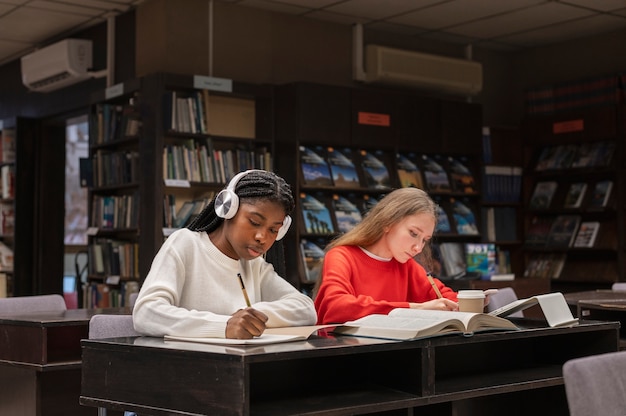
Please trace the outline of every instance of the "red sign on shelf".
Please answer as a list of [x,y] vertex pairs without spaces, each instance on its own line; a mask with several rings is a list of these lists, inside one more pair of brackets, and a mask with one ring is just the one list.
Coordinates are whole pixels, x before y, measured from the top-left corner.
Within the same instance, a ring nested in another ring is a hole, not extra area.
[[553,134],[559,134],[580,131],[584,130],[584,119],[578,119],[576,120],[571,120],[562,122],[558,122],[553,124]]
[[380,126],[389,127],[390,125],[390,115],[386,114],[374,113],[362,112],[358,112],[358,123],[360,124]]

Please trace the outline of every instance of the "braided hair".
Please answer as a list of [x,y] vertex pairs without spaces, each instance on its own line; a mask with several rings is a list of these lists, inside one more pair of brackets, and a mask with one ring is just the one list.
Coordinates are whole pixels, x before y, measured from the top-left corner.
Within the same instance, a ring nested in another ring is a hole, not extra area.
[[[290,214],[294,210],[295,204],[290,185],[281,177],[271,172],[262,170],[252,170],[240,178],[235,187],[234,192],[239,198],[240,204],[254,200],[265,200],[278,203],[283,207],[286,215]],[[186,227],[193,231],[202,231],[211,232],[218,228],[223,222],[224,218],[219,217],[215,210],[215,201],[215,196],[211,201],[194,220]]]

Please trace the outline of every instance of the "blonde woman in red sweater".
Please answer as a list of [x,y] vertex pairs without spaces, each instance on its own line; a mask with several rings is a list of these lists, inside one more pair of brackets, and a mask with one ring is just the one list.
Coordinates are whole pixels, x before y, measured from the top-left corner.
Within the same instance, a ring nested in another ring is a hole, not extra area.
[[434,233],[437,217],[437,206],[427,193],[417,188],[401,188],[391,192],[373,207],[360,223],[351,230],[331,242],[327,247],[322,271],[314,300],[318,317],[318,324],[341,323],[371,314],[386,314],[395,308],[407,308],[449,310],[458,310],[457,294],[438,280],[433,279],[441,297],[430,282],[426,270],[413,258],[422,252]]

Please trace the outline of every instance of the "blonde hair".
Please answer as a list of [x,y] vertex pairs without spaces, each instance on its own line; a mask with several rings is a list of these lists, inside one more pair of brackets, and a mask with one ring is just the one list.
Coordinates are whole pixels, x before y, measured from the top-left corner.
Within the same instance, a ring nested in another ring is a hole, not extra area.
[[326,247],[326,251],[334,247],[346,245],[363,246],[368,246],[378,241],[383,236],[383,231],[408,216],[423,213],[432,215],[436,222],[438,212],[436,203],[430,198],[426,192],[417,188],[409,187],[397,189],[385,196],[366,214],[361,222],[356,225],[353,229],[331,241]]
[[[426,192],[417,188],[410,187],[397,189],[382,198],[364,217],[362,221],[349,231],[333,240],[326,246],[325,252],[334,247],[351,245],[364,247],[375,243],[382,237],[385,229],[392,226],[408,216],[422,213],[432,215],[437,222],[438,207],[435,202],[430,198]],[[427,269],[432,269],[433,265],[430,248],[427,244],[419,256],[420,261]],[[322,282],[323,273],[318,279],[314,287],[312,295],[314,299]]]

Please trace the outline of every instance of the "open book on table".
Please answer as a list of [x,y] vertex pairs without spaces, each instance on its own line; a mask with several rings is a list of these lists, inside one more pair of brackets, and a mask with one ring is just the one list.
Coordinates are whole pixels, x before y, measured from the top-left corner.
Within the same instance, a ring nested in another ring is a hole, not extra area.
[[521,311],[535,305],[539,304],[546,319],[550,327],[566,326],[576,324],[578,319],[574,318],[568,305],[562,293],[557,292],[539,295],[517,300],[488,313],[495,317],[506,317],[518,311]]
[[356,320],[347,322],[335,328],[333,332],[346,335],[401,340],[415,339],[456,333],[468,336],[478,332],[493,331],[518,330],[519,328],[509,320],[483,313],[477,313],[412,309],[406,308],[396,308],[386,315],[378,314],[369,315]]
[[236,339],[208,337],[192,337],[169,335],[165,335],[164,338],[167,341],[182,341],[211,344],[230,345],[262,345],[287,342],[299,341],[308,339],[317,330],[335,326],[336,325],[314,325],[310,326],[287,327],[275,328],[267,328],[262,335],[251,339]]

